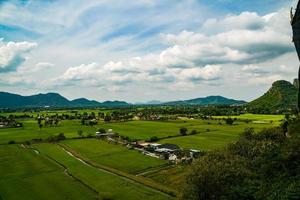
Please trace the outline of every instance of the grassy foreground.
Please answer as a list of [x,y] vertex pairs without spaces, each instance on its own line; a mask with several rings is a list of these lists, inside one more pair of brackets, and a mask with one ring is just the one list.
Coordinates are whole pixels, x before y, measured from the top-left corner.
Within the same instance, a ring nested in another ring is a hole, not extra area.
[[43,156],[40,155],[31,150],[22,148],[20,145],[0,145],[0,195],[1,199],[30,199],[34,200],[47,199],[59,199],[63,200],[68,199],[96,199],[97,194],[64,173],[64,169],[52,161]]

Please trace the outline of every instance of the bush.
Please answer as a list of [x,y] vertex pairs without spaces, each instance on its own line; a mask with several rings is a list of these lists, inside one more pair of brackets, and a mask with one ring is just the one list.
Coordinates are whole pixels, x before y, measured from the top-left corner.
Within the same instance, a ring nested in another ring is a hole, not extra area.
[[246,129],[241,135],[239,139],[236,143],[230,145],[222,150],[209,152],[193,163],[190,173],[187,177],[183,192],[182,199],[196,200],[201,199],[215,200],[220,199],[240,200],[241,199],[253,200],[258,199],[265,199],[269,200],[276,199],[300,199],[300,136],[299,132],[300,126],[300,121],[297,120],[289,124],[289,130],[293,130],[290,137],[285,137],[283,129],[277,128],[265,129],[256,134],[253,129]]
[[98,132],[100,132],[102,134],[106,133],[106,130],[104,128],[100,128],[99,130],[98,128]]
[[184,136],[187,135],[187,130],[188,132],[187,128],[183,127],[182,128],[181,127],[179,131],[180,133],[180,134]]
[[159,140],[158,137],[154,136],[152,137],[147,141],[152,142],[157,142]]
[[65,133],[61,133],[55,136],[49,136],[47,139],[48,142],[57,142],[63,140],[67,139],[66,138],[64,134]]
[[7,143],[9,144],[13,144],[17,143],[13,140],[12,140]]
[[226,118],[225,120],[226,124],[231,125],[235,122],[234,121],[233,119],[229,117],[230,118]]

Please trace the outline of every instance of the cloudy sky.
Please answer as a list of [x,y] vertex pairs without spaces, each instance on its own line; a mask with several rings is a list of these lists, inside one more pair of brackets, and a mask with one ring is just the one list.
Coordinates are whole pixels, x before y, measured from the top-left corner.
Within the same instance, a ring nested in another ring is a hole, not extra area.
[[0,90],[25,95],[49,92],[57,92],[71,99],[84,97],[101,101],[108,100],[125,100],[131,102],[158,100],[162,101],[194,98],[212,95],[221,95],[235,99],[251,100],[263,94],[273,81],[281,79],[292,81],[296,76],[299,63],[291,39],[291,31],[289,21],[289,8],[296,5],[296,0],[149,0],[127,1],[123,0],[0,0]]

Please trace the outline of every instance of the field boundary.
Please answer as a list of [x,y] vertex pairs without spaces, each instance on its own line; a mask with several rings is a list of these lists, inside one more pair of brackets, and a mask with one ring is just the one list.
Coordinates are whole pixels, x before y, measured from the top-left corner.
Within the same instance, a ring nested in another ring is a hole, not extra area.
[[70,177],[84,186],[90,190],[95,193],[99,196],[99,192],[95,189],[91,187],[91,186],[84,182],[80,179],[78,178],[69,171],[68,167],[67,167],[63,164],[58,161],[52,157],[48,155],[44,154],[42,154],[39,150],[32,147],[25,146],[25,148],[35,151],[40,152],[38,153],[44,156],[53,162],[60,167],[64,169],[62,170]]
[[58,145],[66,151],[70,153],[76,158],[81,160],[85,162],[93,167],[106,171],[115,175],[118,176],[125,178],[153,189],[160,192],[173,197],[177,197],[178,195],[177,191],[174,190],[166,187],[162,185],[144,177],[128,174],[122,171],[103,165],[102,165],[84,157],[68,146],[64,144],[59,143]]

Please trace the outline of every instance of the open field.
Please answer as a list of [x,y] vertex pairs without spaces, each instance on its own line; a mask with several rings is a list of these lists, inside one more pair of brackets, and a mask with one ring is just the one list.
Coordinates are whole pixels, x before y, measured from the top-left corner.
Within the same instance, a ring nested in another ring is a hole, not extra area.
[[79,120],[65,120],[60,122],[58,126],[48,127],[44,127],[40,130],[37,123],[37,121],[33,120],[19,120],[19,122],[23,123],[23,127],[19,128],[8,128],[2,129],[0,127],[0,144],[3,144],[8,142],[9,141],[13,140],[17,142],[23,142],[27,140],[36,139],[40,138],[43,139],[47,138],[52,135],[56,135],[60,133],[64,133],[66,137],[73,137],[78,136],[77,133],[78,130],[82,130],[86,135],[88,133],[95,134],[96,128],[94,127],[87,126],[83,126],[81,125]]
[[159,199],[157,200],[172,199],[168,195],[138,183],[128,180],[124,178],[102,170],[93,167],[83,163],[71,156],[66,152],[59,146],[54,144],[40,144],[38,145],[34,145],[34,148],[38,149],[41,153],[46,155],[50,157],[65,166],[66,166],[70,173],[95,190],[99,192],[99,196],[112,199],[150,199]]
[[95,139],[87,139],[83,140],[69,140],[62,142],[83,156],[100,164],[104,165],[123,171],[134,174],[141,171],[146,170],[157,167],[167,164],[167,161],[143,155],[135,150],[131,150],[127,148],[120,145],[116,145],[110,144],[104,141]]
[[32,150],[21,148],[20,145],[0,145],[0,195],[1,199],[30,199],[34,200],[47,199],[95,199],[97,194],[87,188],[72,178],[65,174],[63,168],[45,157],[37,154]]
[[[254,120],[248,123],[237,121],[231,126],[226,124],[221,118],[218,120],[181,119],[170,121],[137,121],[121,122],[105,123],[99,120],[98,124],[93,127],[80,124],[80,120],[64,120],[60,122],[58,126],[39,128],[36,120],[18,120],[23,123],[23,127],[19,128],[10,128],[0,129],[0,144],[6,144],[10,141],[22,142],[33,139],[45,139],[52,135],[56,135],[63,132],[67,138],[78,136],[77,131],[82,130],[84,135],[90,134],[94,135],[98,128],[111,129],[123,136],[126,136],[132,139],[146,140],[154,136],[160,138],[165,139],[164,142],[170,142],[178,144],[185,148],[194,148],[208,150],[223,146],[229,142],[233,142],[245,128],[253,127],[257,130],[279,125],[283,115],[255,115],[247,114],[245,115],[236,116],[236,118]],[[178,136],[180,127],[186,127],[190,133],[193,129],[201,133],[193,136],[172,138],[166,139],[170,137]],[[262,121],[265,123],[260,123]]]
[[[257,131],[266,128],[277,126],[281,123],[282,115],[247,115],[231,116],[238,119],[231,125],[227,125],[222,118],[227,118],[227,116],[216,117],[212,120],[191,119],[185,118],[166,121],[136,121],[104,123],[100,120],[96,126],[81,125],[80,120],[63,120],[56,126],[39,128],[36,120],[30,119],[16,119],[24,125],[20,128],[0,128],[0,171],[5,173],[0,173],[0,199],[48,199],[95,199],[95,197],[113,199],[141,199],[158,200],[173,199],[168,194],[174,194],[173,190],[180,191],[182,182],[188,170],[188,166],[173,166],[169,168],[164,168],[168,165],[167,161],[158,159],[143,155],[135,150],[131,150],[121,145],[110,144],[104,141],[95,139],[71,139],[62,141],[57,144],[44,143],[30,145],[33,149],[22,148],[20,144],[12,145],[7,145],[8,141],[23,142],[35,139],[44,139],[62,133],[68,138],[78,137],[78,131],[82,129],[84,137],[89,134],[94,135],[99,128],[110,129],[117,133],[130,139],[145,140],[155,136],[159,139],[158,143],[171,143],[187,149],[211,150],[223,147],[227,144],[236,140],[241,132],[247,128],[253,128]],[[180,135],[179,130],[183,127],[187,128],[187,136]],[[71,154],[67,150],[75,152],[78,157]],[[198,134],[189,135],[194,129]],[[65,111],[59,111],[58,114],[66,114]],[[83,112],[93,112],[91,109]],[[35,152],[34,149],[38,150],[40,153]]]
[[[243,131],[247,128],[253,128],[257,131],[275,126],[275,125],[270,123],[266,124],[247,123],[241,122],[237,122],[233,125],[228,125],[224,124],[220,125],[213,122],[209,122],[212,123],[208,126],[204,125],[210,130],[205,132],[201,132],[195,135],[190,135],[179,137],[170,138],[161,140],[160,143],[173,143],[178,145],[183,148],[188,148],[202,150],[211,150],[224,147],[227,144],[235,141]],[[188,129],[191,128],[198,130],[196,125],[187,127]]]
[[[273,121],[276,123],[277,121],[277,123],[283,119],[284,119],[284,115],[272,115],[256,114],[241,114],[243,115],[233,116],[229,116],[230,117],[240,119],[245,119],[257,121],[264,121],[268,122]],[[214,116],[214,118],[218,119],[227,118],[228,116]]]

